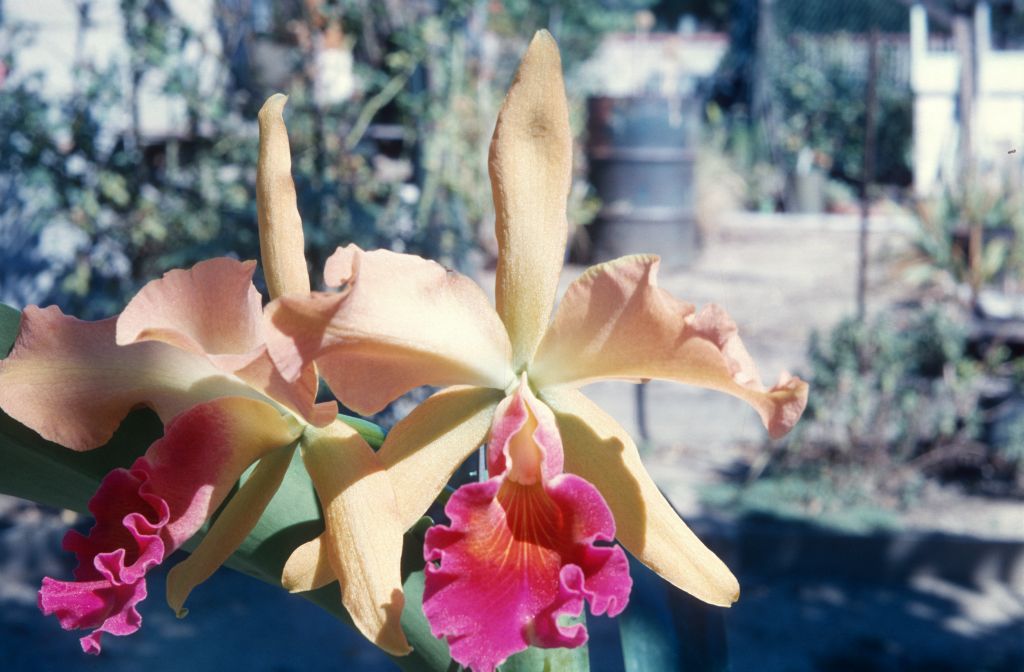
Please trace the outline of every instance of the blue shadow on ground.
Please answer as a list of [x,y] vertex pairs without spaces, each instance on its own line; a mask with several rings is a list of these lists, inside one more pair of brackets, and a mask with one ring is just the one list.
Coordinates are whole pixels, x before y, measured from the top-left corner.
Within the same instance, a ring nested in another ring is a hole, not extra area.
[[[711,624],[724,622],[727,667],[738,672],[1018,672],[1024,668],[1024,544],[941,534],[879,533],[853,536],[811,524],[761,516],[706,530],[704,535],[738,573],[744,590],[740,601],[730,610],[717,610],[678,592],[671,593],[667,608],[676,621]],[[0,514],[0,668],[5,672],[100,670],[104,672],[197,672],[244,669],[260,672],[282,672],[326,669],[374,672],[397,669],[393,663],[356,633],[310,603],[230,570],[222,570],[192,594],[188,618],[177,620],[163,600],[165,570],[154,572],[149,580],[150,596],[142,605],[144,628],[130,638],[107,637],[100,657],[85,656],[80,650],[75,633],[61,631],[55,618],[42,616],[34,601],[41,576],[70,577],[73,558],[59,549],[65,528],[59,517],[29,504],[8,505]],[[591,635],[590,656],[593,672],[614,672],[624,669],[618,620],[587,618]],[[658,591],[645,579],[638,581],[637,604]],[[682,660],[701,660],[683,651]],[[647,572],[636,567],[635,579]]]

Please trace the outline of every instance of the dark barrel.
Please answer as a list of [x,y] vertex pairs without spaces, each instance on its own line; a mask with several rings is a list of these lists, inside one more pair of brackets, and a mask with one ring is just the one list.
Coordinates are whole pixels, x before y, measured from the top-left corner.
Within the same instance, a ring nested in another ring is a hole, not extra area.
[[697,254],[698,236],[694,213],[694,170],[699,108],[693,98],[635,97],[593,97],[588,99],[588,134],[587,151],[590,180],[602,202],[602,208],[592,227],[594,261],[602,261],[633,253],[658,253],[666,265],[679,267],[691,265]]

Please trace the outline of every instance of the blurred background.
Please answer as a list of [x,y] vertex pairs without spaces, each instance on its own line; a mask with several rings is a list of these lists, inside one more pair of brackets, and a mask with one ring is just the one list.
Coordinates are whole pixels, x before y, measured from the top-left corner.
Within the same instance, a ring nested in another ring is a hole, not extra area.
[[[668,384],[596,384],[586,390],[640,439],[646,463],[674,505],[739,575],[745,595],[731,611],[700,610],[715,626],[705,669],[788,671],[835,670],[1019,671],[1024,668],[1024,8],[1022,0],[565,0],[382,0],[0,0],[0,301],[14,306],[55,304],[84,319],[114,315],[145,281],[211,256],[258,257],[255,204],[256,112],[269,94],[285,91],[297,189],[314,285],[330,252],[348,242],[421,254],[472,275],[491,292],[496,248],[485,153],[501,99],[533,31],[547,27],[561,44],[576,142],[575,178],[569,205],[572,231],[565,285],[587,264],[634,252],[656,252],[664,258],[660,284],[685,301],[720,304],[730,312],[769,384],[785,369],[811,381],[809,410],[790,438],[769,443],[753,411],[729,397]],[[0,497],[0,661],[10,670],[97,669],[393,669],[388,659],[311,605],[225,569],[195,593],[190,618],[177,622],[162,602],[162,578],[154,576],[140,634],[110,641],[99,659],[82,656],[75,637],[38,612],[34,597],[42,575],[68,576],[72,565],[58,544],[67,525],[90,526],[88,519]],[[655,665],[622,660],[614,625],[591,618],[593,670],[684,669],[684,655]],[[377,420],[387,427],[423,395],[395,403]],[[673,595],[673,614],[697,608],[687,596]]]

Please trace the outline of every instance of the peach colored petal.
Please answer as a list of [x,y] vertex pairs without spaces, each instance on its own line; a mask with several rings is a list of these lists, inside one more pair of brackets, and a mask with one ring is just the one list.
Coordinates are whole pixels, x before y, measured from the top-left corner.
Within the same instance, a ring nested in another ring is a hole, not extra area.
[[276,93],[265,102],[258,115],[260,139],[257,169],[257,207],[261,254],[268,288],[272,299],[288,293],[309,294],[310,282],[304,252],[304,242],[302,224],[298,210],[295,188],[292,180],[290,148],[283,116],[283,109],[288,97]]
[[504,395],[494,389],[462,386],[448,388],[435,394],[418,406],[389,432],[378,453],[379,460],[385,465],[394,488],[403,522],[403,529],[408,529],[419,520],[447,483],[454,472],[467,456],[484,443],[497,405]]
[[196,549],[184,560],[171,569],[167,576],[166,585],[167,602],[180,618],[187,614],[184,604],[193,589],[208,578],[227,561],[254,528],[270,501],[276,493],[288,469],[295,451],[293,447],[273,451],[261,459],[252,474],[245,481],[224,507]]
[[252,281],[255,261],[242,262],[227,258],[216,258],[200,262],[188,270],[175,269],[168,272],[161,278],[147,283],[129,303],[117,320],[117,344],[124,345],[146,341],[160,341],[192,353],[208,356],[218,367],[228,372],[233,372],[249,364],[259,355],[264,343],[261,298]]
[[517,370],[530,360],[549,320],[564,256],[567,234],[566,206],[571,179],[572,141],[558,47],[549,33],[543,30],[536,33],[523,59],[500,112],[490,147],[489,166],[496,216],[496,231],[499,249],[496,283],[497,310],[508,330],[514,350],[514,364]]
[[353,245],[338,250],[327,262],[325,277],[329,286],[343,287],[345,293],[282,296],[266,308],[271,327],[267,342],[272,357],[286,379],[293,379],[304,366],[314,361],[342,403],[363,415],[375,413],[402,394],[422,385],[443,386],[465,384],[503,389],[512,379],[509,338],[483,292],[468,278],[419,257],[381,250],[366,252]]
[[65,315],[56,306],[43,309],[30,306],[24,311],[18,338],[10,355],[0,363],[0,408],[47,439],[76,450],[87,450],[105,444],[129,410],[144,405],[153,408],[165,422],[195,404],[225,396],[263,397],[240,380],[219,370],[207,359],[159,342],[150,342],[118,347],[115,342],[116,318],[88,323]]
[[657,285],[658,257],[636,255],[591,267],[569,287],[528,371],[531,379],[539,388],[567,385],[577,387],[599,379],[667,379],[725,392],[748,402],[758,413],[773,439],[787,433],[798,421],[807,403],[808,384],[785,373],[773,388],[764,387],[752,359],[738,336],[736,325],[721,308],[711,305],[696,313],[693,305],[677,300]]
[[340,421],[321,430],[307,429],[300,443],[303,459],[318,495],[323,510],[328,557],[331,566],[340,582],[343,603],[358,629],[372,642],[392,655],[403,655],[411,651],[400,624],[404,600],[400,570],[404,530],[391,484],[375,453],[354,429]]
[[638,559],[675,586],[710,604],[728,606],[739,598],[739,586],[737,580],[721,560],[703,544],[685,524],[664,497],[643,466],[635,444],[618,423],[578,391],[564,388],[541,391],[541,398],[554,412],[563,442],[566,472],[577,474],[594,484],[607,502],[614,516],[618,540]]
[[266,349],[261,297],[252,283],[255,261],[241,262],[227,258],[216,258],[197,263],[191,270],[171,270],[161,278],[150,282],[132,299],[117,320],[117,344],[122,345],[158,341],[206,358],[217,367],[236,376],[260,392],[282,403],[317,425],[329,424],[338,412],[335,402],[315,406],[318,379],[311,363],[293,383],[285,380],[274,365]]
[[311,364],[303,368],[300,377],[291,383],[285,380],[273,362],[265,346],[261,348],[260,355],[244,368],[236,371],[235,375],[249,385],[298,413],[314,426],[324,426],[331,423],[338,415],[338,404],[333,401],[315,403],[319,383],[315,367]]
[[324,533],[296,548],[289,557],[282,572],[281,585],[291,592],[302,592],[314,590],[336,581],[337,577],[331,564],[329,552],[330,542]]

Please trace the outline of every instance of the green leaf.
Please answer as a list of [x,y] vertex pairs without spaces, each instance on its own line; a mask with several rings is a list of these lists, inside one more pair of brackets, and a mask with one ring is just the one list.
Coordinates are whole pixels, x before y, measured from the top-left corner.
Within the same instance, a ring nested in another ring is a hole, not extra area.
[[[541,649],[532,647],[513,656],[499,668],[503,672],[559,672],[563,670],[574,671],[584,671],[590,669],[589,660],[589,650],[586,644],[579,647],[570,649],[565,648]],[[585,614],[575,618],[568,619],[562,624],[586,623]]]
[[154,441],[162,435],[162,425],[154,412],[138,411],[129,415],[109,442],[101,449],[85,452],[76,452],[46,440],[0,411],[0,492],[60,508],[86,513],[88,501],[105,475],[112,469],[129,466]]
[[634,581],[629,606],[618,618],[624,662],[625,672],[642,672],[648,670],[678,670],[682,672],[725,672],[728,668],[723,609],[705,604],[669,585],[650,570],[630,557],[630,573]]
[[339,414],[337,418],[357,431],[361,436],[370,446],[376,450],[382,445],[385,437],[385,432],[381,427],[367,420],[360,418],[343,414]]
[[9,353],[14,343],[20,325],[21,317],[21,313],[17,310],[4,304],[0,304],[0,358],[5,358]]

